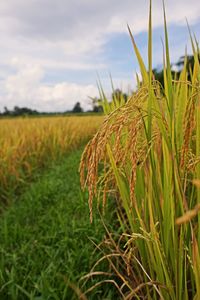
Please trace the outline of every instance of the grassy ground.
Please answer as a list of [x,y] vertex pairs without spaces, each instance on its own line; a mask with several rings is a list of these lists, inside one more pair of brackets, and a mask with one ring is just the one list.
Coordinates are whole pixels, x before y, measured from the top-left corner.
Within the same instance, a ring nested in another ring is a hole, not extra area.
[[[93,264],[99,258],[97,251],[93,253],[94,247],[88,237],[99,243],[102,239],[105,232],[98,216],[94,218],[94,223],[91,225],[89,221],[89,213],[87,203],[87,197],[80,192],[79,181],[78,167],[81,151],[79,150],[70,155],[59,163],[52,165],[46,173],[41,176],[22,194],[18,200],[1,215],[0,224],[0,299],[33,299],[37,300],[58,299],[78,299],[74,292],[69,286],[69,281],[77,285],[80,277],[88,272]],[[94,292],[90,294],[89,299],[112,299],[111,291],[105,289]]]

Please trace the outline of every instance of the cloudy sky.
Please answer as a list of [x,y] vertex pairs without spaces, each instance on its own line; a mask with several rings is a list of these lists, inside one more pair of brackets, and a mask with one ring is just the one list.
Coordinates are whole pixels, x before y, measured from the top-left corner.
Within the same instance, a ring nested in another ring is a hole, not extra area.
[[[131,28],[142,54],[146,60],[147,52],[148,0],[32,0],[0,0],[0,110],[2,111],[5,106],[11,109],[15,106],[25,106],[42,111],[63,111],[71,109],[78,100],[86,110],[90,107],[88,96],[98,96],[96,82],[98,74],[108,94],[110,86],[109,74],[111,72],[115,86],[123,89],[134,88],[135,82],[135,72],[139,70],[127,30],[127,22]],[[171,58],[174,63],[184,53],[186,44],[190,50],[188,33],[185,19],[186,17],[199,42],[200,39],[200,0],[165,0],[169,29]],[[162,61],[162,53],[161,38],[163,34],[162,0],[153,0],[154,54],[153,59],[154,67],[158,67]]]

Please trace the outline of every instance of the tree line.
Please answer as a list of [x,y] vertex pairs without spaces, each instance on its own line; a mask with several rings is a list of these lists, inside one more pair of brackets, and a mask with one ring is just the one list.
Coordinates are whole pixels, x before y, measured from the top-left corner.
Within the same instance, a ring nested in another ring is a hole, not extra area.
[[[4,107],[4,111],[0,112],[0,116],[20,116],[43,115],[64,114],[73,113],[77,114],[78,113],[84,113],[84,111],[82,107],[81,108],[81,104],[78,100],[78,102],[76,102],[72,110],[70,111],[61,112],[57,113],[55,112],[51,113],[45,112],[39,112],[36,110],[31,109],[26,107],[20,107],[16,106],[11,110],[10,110],[6,107]],[[100,98],[96,97],[88,97],[90,98],[91,110],[88,110],[87,113],[101,113],[103,112],[102,101]],[[180,57],[180,58],[177,63],[173,64],[172,73],[172,78],[174,79],[178,79],[180,75],[184,65],[185,56]],[[123,92],[119,89],[115,89],[112,93],[110,99],[111,103],[114,99],[120,100],[122,97],[125,101],[127,101],[129,96],[128,94]],[[187,62],[186,66],[188,74],[188,78],[190,81],[192,72],[194,65],[194,56],[192,55],[188,55],[187,58]],[[160,82],[163,87],[164,85],[164,80],[163,69],[160,70],[156,68],[153,71],[154,79]],[[200,52],[199,54],[199,62],[200,60]]]

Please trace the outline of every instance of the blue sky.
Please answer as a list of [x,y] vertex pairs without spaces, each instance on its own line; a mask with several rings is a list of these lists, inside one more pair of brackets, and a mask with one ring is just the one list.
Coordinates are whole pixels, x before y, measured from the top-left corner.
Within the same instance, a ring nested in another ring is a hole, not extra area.
[[[71,109],[78,100],[85,109],[90,109],[89,96],[98,96],[98,91],[96,83],[98,73],[108,96],[110,92],[110,84],[109,73],[111,73],[116,88],[135,89],[135,72],[139,72],[138,66],[127,30],[127,22],[131,28],[143,57],[147,62],[147,42],[148,12],[149,0],[143,0],[138,1],[132,0],[29,0],[1,0],[0,7],[0,111],[6,106],[11,109],[16,105],[25,106],[42,111],[63,111]],[[184,54],[185,46],[191,51],[188,32],[185,18],[187,18],[191,28],[195,32],[198,42],[200,39],[200,0],[165,0],[169,33],[171,61],[176,62],[180,56]],[[161,38],[163,34],[162,0],[152,0],[153,8],[153,67],[159,67],[162,63],[162,49]]]

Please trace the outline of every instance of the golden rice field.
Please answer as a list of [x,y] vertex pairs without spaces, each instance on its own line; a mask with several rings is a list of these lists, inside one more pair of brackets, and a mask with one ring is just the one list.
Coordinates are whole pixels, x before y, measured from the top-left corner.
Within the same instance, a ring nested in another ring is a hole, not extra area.
[[[163,85],[155,77],[152,56],[152,11],[150,0],[148,38],[148,67],[146,67],[131,31],[128,26],[130,36],[140,69],[141,81],[137,75],[138,83],[137,90],[131,94],[128,100],[113,98],[111,103],[106,97],[100,83],[99,88],[104,113],[108,115],[104,121],[102,117],[65,117],[0,120],[0,200],[4,203],[10,200],[13,194],[39,170],[51,161],[57,159],[70,150],[75,149],[96,132],[85,148],[80,163],[80,179],[82,188],[87,190],[90,220],[95,222],[94,203],[103,211],[108,201],[116,206],[112,210],[115,214],[114,223],[109,209],[109,222],[114,224],[113,229],[102,220],[106,233],[102,241],[96,248],[103,254],[95,263],[88,274],[81,277],[78,283],[68,285],[82,299],[111,299],[111,296],[104,298],[92,298],[98,294],[88,294],[104,283],[113,284],[118,294],[118,299],[129,300],[141,299],[156,300],[200,300],[200,294],[200,51],[196,37],[189,32],[193,54],[193,65],[190,65],[187,53],[184,58],[184,63],[179,75],[173,72],[170,59],[168,34],[164,2],[163,3],[164,27],[163,64]],[[4,287],[12,288],[13,295],[17,295],[18,290],[23,291],[27,282],[15,285],[16,293],[9,282],[13,283],[13,272],[2,280]],[[101,271],[100,263],[108,261],[106,272]],[[3,226],[4,236],[8,237],[7,224]],[[85,289],[90,278],[92,287]],[[41,299],[41,291],[34,294]],[[6,264],[2,258],[1,261],[4,270]],[[79,252],[81,247],[73,247]],[[98,282],[94,281],[94,277],[99,278]],[[64,218],[58,214],[60,221]],[[70,220],[69,226],[75,224]],[[72,189],[71,184],[67,192]],[[15,296],[11,299],[19,299]],[[31,293],[29,298],[33,299]]]
[[51,161],[58,158],[70,150],[77,147],[88,139],[95,132],[102,121],[102,116],[85,116],[83,117],[54,117],[30,118],[4,119],[0,120],[0,194],[0,201],[6,203],[10,201],[14,192],[15,192],[33,176],[31,175],[46,165]]

